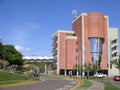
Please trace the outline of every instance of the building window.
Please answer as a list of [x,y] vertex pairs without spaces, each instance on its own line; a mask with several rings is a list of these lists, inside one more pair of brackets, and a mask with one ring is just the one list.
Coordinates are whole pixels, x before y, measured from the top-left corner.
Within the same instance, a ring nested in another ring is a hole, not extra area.
[[114,44],[117,43],[117,39],[115,39],[110,43]]
[[78,49],[76,47],[76,52],[78,52]]
[[117,46],[116,46],[112,48],[112,50],[116,50],[117,48]]
[[76,46],[78,44],[77,40],[76,42]]
[[112,55],[112,57],[116,57],[117,55],[117,53],[116,53]]
[[77,57],[76,55],[76,59],[77,61]]
[[90,38],[90,51],[92,55],[92,59],[95,64],[97,62],[95,61],[100,61],[101,56],[102,52],[102,48],[103,40],[102,38],[95,37],[97,38]]
[[75,34],[71,33],[67,33],[67,36],[75,36]]

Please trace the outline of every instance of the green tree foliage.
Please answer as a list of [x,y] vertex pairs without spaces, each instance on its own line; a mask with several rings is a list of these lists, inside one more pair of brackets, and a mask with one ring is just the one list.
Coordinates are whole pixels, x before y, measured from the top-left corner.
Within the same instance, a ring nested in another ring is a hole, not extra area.
[[84,71],[87,72],[87,71],[92,72],[93,70],[94,69],[92,64],[90,63],[86,64],[85,63],[85,67]]
[[89,71],[90,73],[94,74],[100,70],[100,66],[95,64],[90,63],[86,63],[88,64],[85,64],[85,69],[84,70],[85,72]]
[[45,64],[46,63],[41,62],[36,64],[40,69],[40,72],[44,73],[42,72],[44,72]]
[[2,44],[0,39],[0,60],[2,57]]
[[4,70],[5,70],[7,65],[9,65],[9,62],[5,60],[0,59],[0,68]]
[[10,65],[23,65],[24,60],[22,58],[22,54],[15,49],[14,46],[10,45],[3,45],[2,48],[2,55],[4,59],[8,61]]
[[80,72],[81,69],[81,65],[79,64],[77,64],[74,66],[74,70],[77,70],[77,68]]
[[73,69],[73,71],[74,75],[76,71],[77,73],[77,69],[80,74],[81,72],[81,65],[80,64],[76,64]]

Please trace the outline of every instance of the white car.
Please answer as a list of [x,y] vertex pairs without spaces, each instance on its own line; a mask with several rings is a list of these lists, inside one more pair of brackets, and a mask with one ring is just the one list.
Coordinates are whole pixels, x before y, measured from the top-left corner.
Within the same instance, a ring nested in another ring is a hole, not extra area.
[[100,78],[108,76],[107,75],[102,73],[98,73],[93,76]]

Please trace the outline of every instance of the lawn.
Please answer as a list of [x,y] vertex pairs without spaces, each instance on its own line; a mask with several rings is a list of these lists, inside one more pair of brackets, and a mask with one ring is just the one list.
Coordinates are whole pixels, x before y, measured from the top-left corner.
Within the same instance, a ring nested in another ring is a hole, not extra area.
[[2,84],[6,84],[15,83],[23,81],[30,80],[31,78],[26,76],[15,74],[9,73],[2,71],[0,71],[0,86]]
[[85,79],[86,80],[81,80],[83,81],[80,87],[79,87],[75,90],[85,90],[89,88],[92,84],[90,81]]
[[104,83],[105,87],[105,89],[103,90],[120,90],[120,88],[118,88],[111,84],[109,81],[110,78],[96,78],[98,79],[94,79],[99,81],[103,83]]
[[105,85],[105,90],[120,90],[120,88],[118,88],[114,86],[108,82],[106,82]]

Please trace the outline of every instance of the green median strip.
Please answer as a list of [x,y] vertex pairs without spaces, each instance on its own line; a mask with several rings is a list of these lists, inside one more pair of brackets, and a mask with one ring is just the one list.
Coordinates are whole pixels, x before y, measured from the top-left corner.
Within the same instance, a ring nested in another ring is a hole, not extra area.
[[26,76],[12,73],[4,72],[5,71],[0,71],[0,87],[14,86],[17,85],[27,84],[31,84],[36,82],[40,82],[40,80],[36,78],[33,79],[33,78]]
[[93,83],[88,80],[84,79],[83,78],[81,85],[78,85],[80,86],[75,89],[76,90],[85,90],[89,88],[92,84]]
[[0,87],[4,87],[15,86],[20,85],[31,84],[36,83],[41,81],[26,81],[24,82],[17,82],[6,84],[0,85]]
[[108,82],[103,83],[105,84],[105,90],[120,90],[120,88],[115,87],[115,86]]

